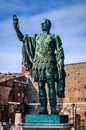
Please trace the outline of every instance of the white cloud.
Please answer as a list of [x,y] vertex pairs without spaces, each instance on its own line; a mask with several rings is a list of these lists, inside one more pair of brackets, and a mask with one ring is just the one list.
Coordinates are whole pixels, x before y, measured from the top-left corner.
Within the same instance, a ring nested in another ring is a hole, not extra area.
[[6,36],[11,35],[13,30],[12,27],[12,23],[11,19],[7,19],[5,20],[0,22],[0,36]]
[[[48,18],[52,21],[54,29],[53,28],[54,32],[57,32],[59,29],[60,33],[62,30],[69,34],[72,32],[73,33],[77,32],[85,30],[83,31],[86,31],[84,27],[85,25],[86,27],[86,12],[85,14],[86,9],[86,5],[78,5],[74,6],[76,5],[72,6],[61,9],[50,12],[37,15],[30,17],[32,16],[28,17],[30,16],[21,16],[20,19],[21,24],[20,27],[22,24],[23,29],[25,26],[25,30],[29,30],[28,31],[32,29],[32,31],[38,30],[36,31],[38,31],[40,27],[40,22],[42,18]],[[75,32],[74,31],[75,29]]]
[[17,52],[18,53],[14,53],[10,52],[12,53],[8,52],[10,53],[5,52],[3,53],[1,53],[0,56],[0,72],[6,72],[10,71],[15,72],[16,71],[17,72],[21,72],[21,54]]
[[67,60],[64,60],[65,64],[77,63],[82,62],[86,62],[86,56],[85,55],[77,54],[79,55],[74,55],[68,54],[70,55],[66,55],[65,58]]

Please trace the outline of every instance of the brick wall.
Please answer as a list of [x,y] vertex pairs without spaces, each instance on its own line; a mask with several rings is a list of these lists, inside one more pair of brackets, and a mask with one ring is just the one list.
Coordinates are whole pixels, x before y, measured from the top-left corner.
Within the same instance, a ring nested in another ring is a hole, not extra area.
[[84,63],[77,63],[73,64],[65,65],[66,77],[66,84],[65,93],[64,104],[63,102],[64,106],[65,107],[71,108],[71,104],[74,103],[76,107],[76,114],[80,114],[81,118],[85,120],[86,120],[86,62],[82,62]]

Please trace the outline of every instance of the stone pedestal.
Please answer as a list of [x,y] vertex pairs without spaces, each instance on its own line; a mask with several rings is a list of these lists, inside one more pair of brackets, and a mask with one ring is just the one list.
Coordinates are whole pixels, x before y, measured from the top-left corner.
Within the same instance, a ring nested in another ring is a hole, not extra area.
[[66,115],[50,115],[52,114],[48,115],[35,114],[33,115],[26,115],[25,118],[25,123],[23,123],[19,124],[19,130],[70,130],[71,126],[72,127],[68,122],[68,116]]
[[49,124],[45,123],[40,124],[42,123],[31,123],[27,124],[29,123],[24,123],[19,125],[19,130],[70,130],[70,129],[72,126],[71,125],[67,123],[63,124],[62,123],[58,124],[51,124],[47,123]]

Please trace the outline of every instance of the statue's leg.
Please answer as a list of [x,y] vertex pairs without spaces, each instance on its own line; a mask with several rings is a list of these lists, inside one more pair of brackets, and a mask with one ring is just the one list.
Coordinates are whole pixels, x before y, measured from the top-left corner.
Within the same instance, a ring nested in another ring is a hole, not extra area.
[[49,97],[51,110],[51,114],[59,114],[56,109],[56,102],[57,104],[56,99],[56,95],[55,84],[53,80],[51,79],[47,80],[47,82],[49,90],[49,94],[48,92]]
[[39,93],[39,97],[41,105],[41,110],[40,108],[39,114],[48,114],[47,107],[47,100],[46,96],[45,83],[44,81],[40,81],[39,83],[38,81]]

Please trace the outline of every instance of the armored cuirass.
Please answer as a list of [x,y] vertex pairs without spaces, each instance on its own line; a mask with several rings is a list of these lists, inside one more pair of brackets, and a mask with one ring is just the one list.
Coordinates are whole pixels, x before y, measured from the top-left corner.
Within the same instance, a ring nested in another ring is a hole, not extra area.
[[45,79],[47,76],[45,75],[49,75],[49,77],[52,77],[54,74],[54,70],[56,70],[56,65],[55,50],[55,43],[54,36],[50,34],[41,34],[37,36],[36,39],[36,43],[35,56],[33,61],[33,65],[32,69],[34,73],[35,72],[33,76],[36,75],[37,75],[37,73],[40,73],[40,75],[38,74],[38,79],[41,80]]

